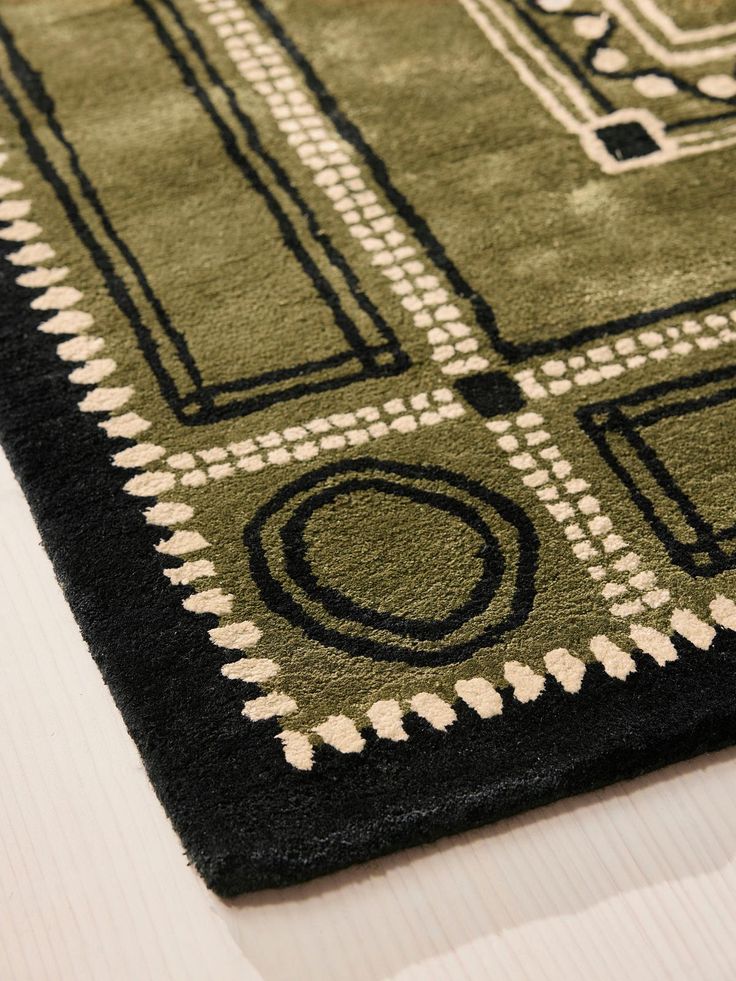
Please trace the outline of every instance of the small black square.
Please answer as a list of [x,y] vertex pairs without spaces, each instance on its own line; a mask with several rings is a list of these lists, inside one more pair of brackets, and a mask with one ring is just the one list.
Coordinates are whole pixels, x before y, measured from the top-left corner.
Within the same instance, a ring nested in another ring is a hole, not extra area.
[[526,404],[519,386],[514,379],[503,372],[489,372],[464,378],[456,382],[456,387],[465,400],[483,416],[487,418],[520,410]]
[[650,134],[640,122],[633,121],[607,126],[596,130],[596,134],[603,143],[609,153],[615,160],[622,161],[647,156],[658,151],[660,147]]

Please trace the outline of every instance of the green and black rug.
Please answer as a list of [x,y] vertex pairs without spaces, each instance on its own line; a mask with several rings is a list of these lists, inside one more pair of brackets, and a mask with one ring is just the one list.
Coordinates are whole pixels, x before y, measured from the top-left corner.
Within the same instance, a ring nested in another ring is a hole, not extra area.
[[72,608],[187,851],[209,884],[221,894],[287,884],[736,741],[736,271],[734,267],[736,139],[736,2],[680,0],[0,0],[0,275],[2,279],[0,430]]

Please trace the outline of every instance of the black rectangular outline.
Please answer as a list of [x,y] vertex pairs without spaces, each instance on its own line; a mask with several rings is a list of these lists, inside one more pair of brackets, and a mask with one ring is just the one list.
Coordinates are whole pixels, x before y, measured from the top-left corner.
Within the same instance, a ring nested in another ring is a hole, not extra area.
[[[683,491],[669,471],[640,433],[645,428],[665,418],[681,416],[736,399],[736,385],[719,389],[709,395],[656,405],[658,400],[672,392],[691,391],[721,382],[736,381],[736,364],[712,371],[706,371],[641,389],[626,396],[579,408],[576,413],[584,431],[593,441],[601,455],[627,489],[632,499],[666,549],[671,559],[692,576],[711,577],[727,569],[736,568],[736,547],[730,556],[719,544],[736,538],[736,524],[717,530],[701,515],[691,497]],[[697,536],[695,543],[681,541],[663,518],[658,515],[656,505],[637,484],[635,477],[619,458],[606,435],[611,430],[623,438],[664,495],[678,508],[685,522]],[[642,405],[653,401],[656,407],[633,415],[621,411],[621,407]],[[706,561],[697,558],[703,552],[707,557]]]
[[[213,83],[220,86],[237,117],[252,151],[259,156],[304,216],[313,239],[343,279],[350,294],[386,341],[371,345],[364,341],[356,324],[346,314],[336,293],[314,265],[289,219],[239,147],[235,135],[218,112],[191,67],[154,10],[148,4],[136,3],[152,24],[155,35],[175,64],[185,86],[189,87],[218,130],[226,154],[263,199],[281,229],[282,239],[326,304],[350,348],[328,358],[217,385],[205,385],[183,335],[170,320],[163,304],[148,282],[140,262],[116,230],[80,160],[79,154],[57,119],[53,100],[47,93],[41,76],[20,52],[9,29],[0,17],[0,38],[14,76],[64,152],[84,198],[95,212],[109,241],[132,273],[195,389],[183,394],[164,364],[155,339],[122,278],[115,270],[115,263],[83,217],[70,188],[47,155],[21,105],[0,75],[0,95],[18,124],[29,155],[55,193],[73,227],[105,281],[112,298],[131,325],[168,406],[184,425],[207,424],[253,412],[283,400],[341,387],[368,378],[399,374],[411,363],[388,324],[362,290],[356,273],[322,230],[315,217],[274,158],[264,148],[254,123],[241,109],[233,93],[207,61],[197,39],[188,38]],[[294,378],[294,383],[282,389],[223,404],[216,404],[215,397],[228,392],[242,392],[264,384],[271,384]],[[315,381],[304,380],[306,375],[352,363],[358,366],[346,374]]]

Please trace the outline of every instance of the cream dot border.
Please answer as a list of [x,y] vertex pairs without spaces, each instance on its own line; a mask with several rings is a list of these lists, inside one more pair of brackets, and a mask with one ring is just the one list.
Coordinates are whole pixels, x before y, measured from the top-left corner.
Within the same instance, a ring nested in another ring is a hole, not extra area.
[[672,604],[670,591],[659,586],[655,572],[641,569],[641,556],[614,530],[612,521],[601,509],[599,498],[592,494],[589,482],[574,475],[571,463],[565,459],[547,431],[543,429],[544,418],[536,412],[524,412],[513,420],[492,420],[486,427],[497,436],[498,446],[507,453],[510,466],[520,473],[523,484],[535,495],[562,530],[576,558],[585,565],[588,575],[597,583],[613,617],[624,620]]
[[647,329],[624,335],[608,343],[597,343],[567,357],[546,359],[536,368],[525,368],[513,375],[527,398],[534,401],[553,396],[564,396],[578,387],[590,387],[619,377],[626,373],[672,358],[687,359],[701,352],[711,351],[736,341],[736,308],[727,314],[708,314],[701,321],[690,319],[659,329]]
[[[280,432],[271,431],[228,444],[193,452],[177,452],[165,458],[167,469],[149,470],[130,479],[124,487],[129,493],[144,496],[170,490],[178,484],[188,487],[198,487],[233,476],[256,474],[268,466],[283,466],[296,462],[306,462],[326,453],[364,445],[390,435],[407,435],[423,427],[431,427],[466,416],[466,410],[450,389],[442,388],[404,398],[394,398],[379,406],[370,405],[290,425]],[[114,461],[118,466],[143,467],[166,456],[165,448],[151,444],[140,444],[115,456]]]
[[[29,219],[31,201],[16,196],[24,190],[22,182],[0,175],[0,222],[8,222],[0,231],[0,239],[18,244],[18,249],[7,256],[7,260],[19,269],[16,280],[20,286],[45,290],[29,302],[32,310],[49,312],[49,317],[38,326],[43,333],[66,338],[57,345],[58,357],[70,366],[69,382],[87,387],[87,392],[78,404],[81,412],[106,415],[98,424],[110,437],[134,440],[151,428],[152,423],[128,407],[135,393],[134,387],[109,381],[119,367],[112,358],[99,357],[105,350],[105,338],[94,334],[94,317],[77,306],[84,296],[76,288],[60,284],[69,276],[69,268],[44,265],[57,255],[49,243],[38,240],[42,227]],[[183,502],[168,501],[156,503],[144,512],[147,523],[176,530],[155,547],[163,555],[180,557],[211,546],[197,531],[177,528],[193,519],[195,509]],[[251,622],[214,628],[209,632],[212,643],[227,649],[243,649],[258,642],[261,631]],[[216,587],[187,596],[182,605],[191,612],[224,615],[232,610],[233,597]],[[212,560],[197,558],[163,571],[173,585],[187,585],[217,575]],[[164,449],[149,443],[139,442],[112,456],[112,462],[115,466],[140,468],[165,453]],[[155,496],[171,488],[159,475],[149,474],[148,496]],[[0,168],[9,160],[7,152],[0,152]]]

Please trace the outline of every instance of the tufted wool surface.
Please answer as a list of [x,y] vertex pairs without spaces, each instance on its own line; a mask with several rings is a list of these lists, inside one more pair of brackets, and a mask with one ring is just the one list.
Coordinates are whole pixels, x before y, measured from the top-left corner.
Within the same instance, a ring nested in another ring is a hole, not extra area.
[[422,842],[736,741],[736,442],[736,275],[733,268],[733,175],[736,158],[736,1],[699,6],[684,0],[104,0],[0,0],[0,434],[75,615],[191,860],[220,895],[292,883],[408,845]]

